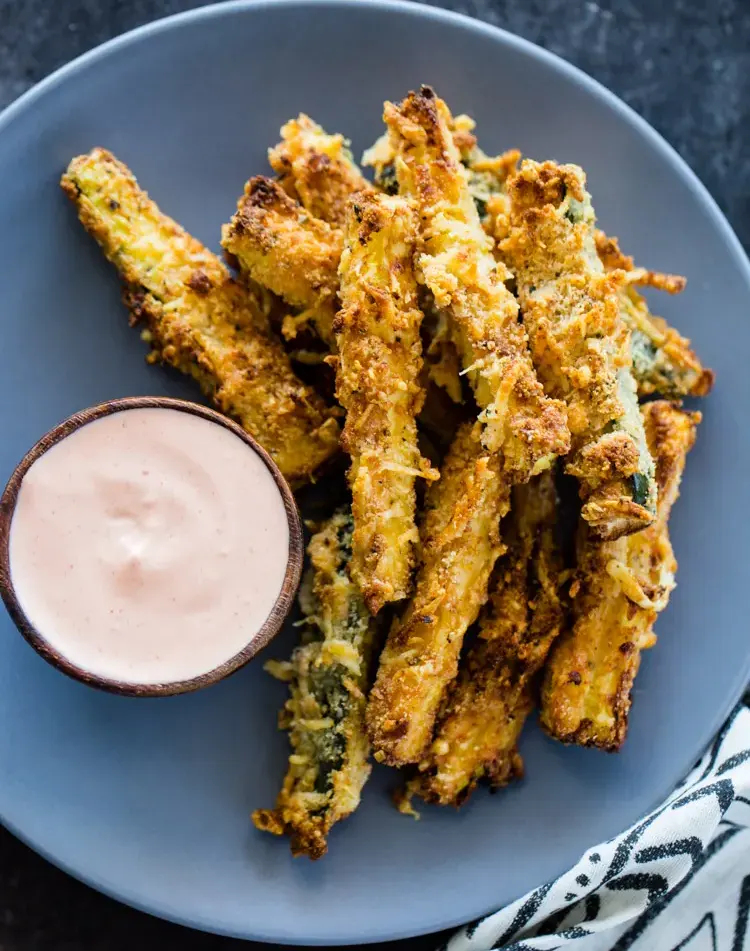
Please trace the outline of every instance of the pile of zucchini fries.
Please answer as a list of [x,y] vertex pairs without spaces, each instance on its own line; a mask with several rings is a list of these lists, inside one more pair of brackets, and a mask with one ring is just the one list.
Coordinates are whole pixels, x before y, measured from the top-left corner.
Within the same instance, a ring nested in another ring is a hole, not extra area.
[[[440,805],[461,805],[480,782],[499,787],[524,774],[517,743],[525,721],[536,706],[545,732],[561,741],[616,751],[625,739],[633,679],[676,580],[667,524],[701,414],[682,409],[680,399],[708,394],[713,380],[682,335],[650,312],[639,285],[681,292],[685,279],[636,267],[614,239],[599,231],[582,168],[523,159],[515,149],[492,158],[478,147],[470,117],[453,115],[430,87],[384,106],[385,132],[364,155],[374,180],[364,177],[341,134],[329,134],[304,114],[285,124],[268,160],[275,175],[250,177],[222,236],[224,262],[158,209],[125,165],[101,147],[72,160],[61,181],[84,226],[119,272],[130,319],[150,346],[149,361],[169,364],[194,378],[206,396],[266,447],[294,488],[325,478],[328,464],[342,449],[350,458],[347,496],[331,499],[332,515],[311,527],[308,571],[301,590],[302,638],[289,660],[268,662],[266,669],[290,685],[279,725],[290,733],[291,755],[276,806],[252,814],[257,828],[289,837],[293,854],[324,856],[331,827],[356,809],[373,760],[404,770],[395,802],[410,813],[414,796]],[[560,486],[576,484],[574,499],[561,502]]]

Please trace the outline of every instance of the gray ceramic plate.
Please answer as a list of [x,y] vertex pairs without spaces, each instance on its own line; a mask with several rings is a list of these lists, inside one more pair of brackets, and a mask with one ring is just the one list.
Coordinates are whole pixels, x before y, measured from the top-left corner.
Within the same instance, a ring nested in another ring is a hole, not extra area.
[[156,914],[204,929],[277,942],[324,943],[376,941],[440,929],[484,913],[560,872],[588,846],[621,830],[655,804],[688,768],[736,701],[750,671],[750,595],[746,559],[750,322],[750,271],[740,246],[709,196],[680,159],[650,128],[606,91],[555,57],[493,28],[421,6],[382,2],[276,2],[210,7],[155,24],[106,45],[55,74],[9,109],[0,121],[0,304],[3,338],[1,480],[30,445],[63,416],[100,400],[134,394],[195,395],[190,385],[144,363],[144,348],[125,320],[114,275],[79,226],[56,184],[70,156],[100,143],[122,156],[165,210],[213,247],[247,176],[265,170],[265,151],[285,119],[303,109],[331,129],[346,131],[358,152],[379,134],[382,103],[427,80],[455,109],[475,115],[486,151],[516,146],[532,156],[579,162],[586,168],[602,224],[647,265],[689,275],[688,291],[680,298],[657,301],[664,315],[692,337],[700,354],[718,375],[674,517],[674,542],[681,565],[677,594],[659,626],[660,645],[646,657],[637,684],[630,736],[622,754],[615,757],[554,745],[532,725],[522,737],[528,780],[498,796],[479,794],[464,812],[427,810],[418,824],[395,813],[385,795],[394,777],[377,769],[358,813],[332,834],[330,855],[319,864],[291,860],[284,842],[252,831],[249,810],[272,802],[287,752],[274,720],[285,691],[254,665],[216,688],[176,699],[132,700],[101,694],[66,679],[34,654],[4,616],[0,626],[0,815],[9,828],[62,867],[111,895]]

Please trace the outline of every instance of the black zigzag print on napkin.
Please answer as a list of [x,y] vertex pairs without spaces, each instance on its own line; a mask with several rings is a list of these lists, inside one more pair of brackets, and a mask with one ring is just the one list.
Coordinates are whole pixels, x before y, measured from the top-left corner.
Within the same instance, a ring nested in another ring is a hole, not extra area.
[[749,917],[750,913],[750,709],[738,707],[697,766],[660,807],[621,835],[588,851],[574,868],[554,881],[536,889],[509,906],[462,929],[444,946],[444,951],[544,951],[573,946],[582,951],[750,951]]

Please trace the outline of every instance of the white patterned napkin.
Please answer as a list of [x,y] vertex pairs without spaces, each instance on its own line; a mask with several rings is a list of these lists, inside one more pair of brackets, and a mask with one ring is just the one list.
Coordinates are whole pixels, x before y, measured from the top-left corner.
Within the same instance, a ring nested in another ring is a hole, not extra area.
[[738,707],[698,765],[662,806],[614,839],[588,850],[570,871],[499,911],[465,927],[448,941],[444,951],[546,951],[570,946],[575,951],[750,951],[748,916],[750,908],[750,709]]

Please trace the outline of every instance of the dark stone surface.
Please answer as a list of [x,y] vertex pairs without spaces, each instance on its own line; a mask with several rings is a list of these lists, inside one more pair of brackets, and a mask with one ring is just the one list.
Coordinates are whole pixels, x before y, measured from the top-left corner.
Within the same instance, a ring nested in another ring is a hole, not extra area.
[[[440,0],[435,4],[473,15],[521,35],[567,58],[609,87],[648,120],[674,145],[712,192],[746,246],[750,247],[750,2],[746,0],[672,0],[667,4],[654,0],[460,0]],[[140,945],[185,951],[216,951],[250,945],[191,932],[135,912],[97,894],[47,864],[6,832],[0,829],[0,951],[128,951]],[[8,103],[55,68],[102,41],[159,16],[202,5],[194,0],[0,0],[0,107]],[[389,946],[417,951],[437,946],[434,937]]]

